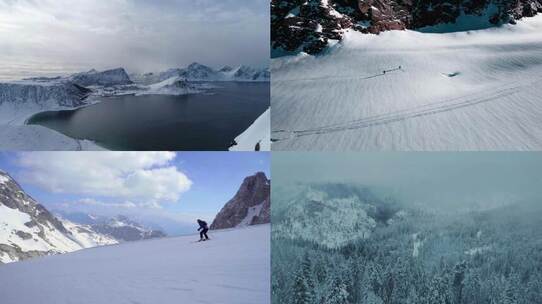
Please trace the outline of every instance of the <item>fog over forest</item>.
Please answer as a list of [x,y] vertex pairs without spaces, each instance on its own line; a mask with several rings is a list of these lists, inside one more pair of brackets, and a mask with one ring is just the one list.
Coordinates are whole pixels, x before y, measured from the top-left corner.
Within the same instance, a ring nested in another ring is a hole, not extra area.
[[298,183],[331,183],[335,182],[362,185],[383,196],[391,196],[402,203],[422,205],[429,210],[448,212],[477,209],[485,209],[506,204],[537,200],[542,200],[542,153],[504,152],[476,153],[463,152],[459,153],[401,153],[389,152],[387,153],[281,153],[273,155],[273,174],[278,188]]

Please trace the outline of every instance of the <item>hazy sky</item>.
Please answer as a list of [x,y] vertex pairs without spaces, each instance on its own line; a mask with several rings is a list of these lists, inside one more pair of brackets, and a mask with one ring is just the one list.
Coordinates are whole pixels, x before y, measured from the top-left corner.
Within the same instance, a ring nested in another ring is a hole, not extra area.
[[51,74],[85,70],[92,68],[101,69],[122,66],[132,72],[156,71],[173,67],[185,66],[195,61],[213,66],[248,64],[260,66],[269,65],[269,0],[148,0],[109,0],[105,1],[85,0],[0,0],[0,79],[8,78],[12,75]]
[[189,152],[34,152],[19,153],[2,152],[0,156],[0,169],[6,171],[20,183],[24,190],[49,209],[71,212],[88,212],[101,215],[114,215],[121,214],[138,217],[161,224],[171,224],[173,229],[193,226],[196,218],[203,218],[210,222],[227,201],[233,197],[244,178],[261,170],[269,177],[269,153]]
[[272,158],[273,186],[288,185],[297,182],[339,182],[356,183],[371,186],[380,190],[384,189],[406,203],[420,204],[446,211],[461,210],[480,207],[484,208],[498,205],[518,202],[526,200],[539,200],[542,205],[542,153],[514,152],[499,153],[495,152],[457,153],[384,153],[275,153]]

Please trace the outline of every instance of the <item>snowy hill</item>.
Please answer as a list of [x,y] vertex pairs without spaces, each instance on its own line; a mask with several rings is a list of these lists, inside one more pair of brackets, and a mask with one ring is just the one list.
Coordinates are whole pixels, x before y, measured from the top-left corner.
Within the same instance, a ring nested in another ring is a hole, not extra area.
[[94,248],[58,256],[53,256],[7,265],[0,266],[0,290],[3,304],[30,303],[52,303],[56,304],[73,303],[88,304],[113,303],[121,304],[144,303],[231,303],[239,304],[270,303],[270,225],[260,225],[247,228],[224,231],[215,231],[210,233],[211,241],[194,243],[198,236],[189,236],[151,240]]
[[36,202],[32,197],[28,196],[15,180],[10,177],[7,173],[0,171],[0,263],[7,263],[37,256],[69,252],[92,246],[116,243],[116,241],[106,236],[70,222],[63,222],[50,213],[46,208]]
[[277,58],[272,61],[273,80],[271,84],[272,107],[271,111],[273,150],[369,150],[373,151],[392,150],[437,150],[540,150],[542,146],[542,110],[540,81],[542,73],[542,15],[520,20],[517,24],[469,32],[435,34],[410,31],[390,31],[374,35],[364,35],[357,32],[348,32],[342,42],[320,56],[301,55]]
[[542,2],[535,0],[463,0],[456,1],[442,0],[417,0],[409,1],[387,0],[361,0],[357,1],[335,0],[319,0],[297,1],[271,0],[271,36],[273,52],[277,57],[287,52],[297,53],[301,51],[312,54],[319,53],[334,42],[342,40],[348,31],[355,31],[361,33],[378,33],[391,30],[418,29],[423,31],[431,27],[430,31],[444,32],[473,30],[492,27],[505,23],[514,23],[524,17],[531,17],[542,11]]
[[191,93],[197,93],[201,91],[180,76],[173,76],[165,80],[149,85],[147,90],[143,94],[151,94],[174,95],[181,95]]
[[240,227],[257,224],[270,223],[270,209],[271,205],[270,196],[270,181],[263,172],[257,172],[256,174],[246,177],[234,197],[225,204],[213,221],[210,227],[212,229],[223,229],[227,228]]
[[297,190],[298,194],[292,201],[281,203],[274,213],[273,237],[307,241],[329,248],[340,248],[354,241],[368,238],[379,224],[386,225],[391,223],[398,215],[398,211],[394,205],[376,198],[367,188],[340,184],[312,184],[308,185],[299,185]]

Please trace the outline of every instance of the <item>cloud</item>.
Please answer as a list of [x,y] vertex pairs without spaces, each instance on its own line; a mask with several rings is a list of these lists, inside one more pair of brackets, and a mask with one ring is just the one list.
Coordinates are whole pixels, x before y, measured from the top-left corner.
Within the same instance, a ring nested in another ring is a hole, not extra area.
[[[192,181],[172,163],[177,154],[170,152],[26,152],[19,154],[19,163],[25,170],[22,176],[26,181],[51,192],[105,197],[136,202],[140,206],[146,205],[155,206],[169,202],[177,202],[182,194],[190,189]],[[94,203],[90,201],[86,201],[87,204]]]
[[195,61],[216,66],[227,64],[232,65],[242,64],[267,65],[269,61],[269,4],[268,0],[236,1],[216,1],[170,0],[166,1],[118,0],[99,1],[87,0],[20,0],[16,1],[0,1],[0,67],[0,73],[6,73],[10,69],[20,71],[25,69],[36,74],[50,74],[94,68],[101,69],[122,66],[133,72],[145,72],[183,66]]
[[109,207],[118,208],[135,208],[138,206],[134,203],[129,201],[127,201],[120,203],[108,203],[100,201],[90,198],[86,198],[70,203],[65,203],[64,206],[69,208],[71,204],[86,205],[93,206],[104,207],[111,208]]

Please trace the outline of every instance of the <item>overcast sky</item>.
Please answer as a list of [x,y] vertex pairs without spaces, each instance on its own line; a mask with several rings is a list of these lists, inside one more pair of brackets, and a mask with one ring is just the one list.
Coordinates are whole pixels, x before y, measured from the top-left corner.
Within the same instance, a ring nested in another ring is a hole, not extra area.
[[85,0],[0,0],[0,79],[21,75],[44,75],[84,70],[92,68],[101,69],[123,66],[130,72],[145,72],[185,66],[195,61],[212,66],[248,64],[267,67],[269,59],[269,0],[151,0],[109,0],[105,1]]
[[355,183],[372,187],[406,203],[419,204],[435,210],[449,211],[484,208],[525,201],[542,201],[542,153],[516,152],[482,152],[439,153],[431,152],[403,153],[381,152],[379,153],[278,153],[273,155],[272,167],[274,186],[289,185],[298,182],[338,182]]
[[20,183],[25,191],[50,210],[59,210],[69,212],[82,212],[101,215],[116,215],[121,214],[141,218],[171,229],[167,232],[193,228],[196,219],[201,218],[211,222],[216,214],[237,191],[244,178],[261,170],[269,177],[269,153],[189,152],[31,152],[22,153],[0,152],[0,169],[6,171]]

